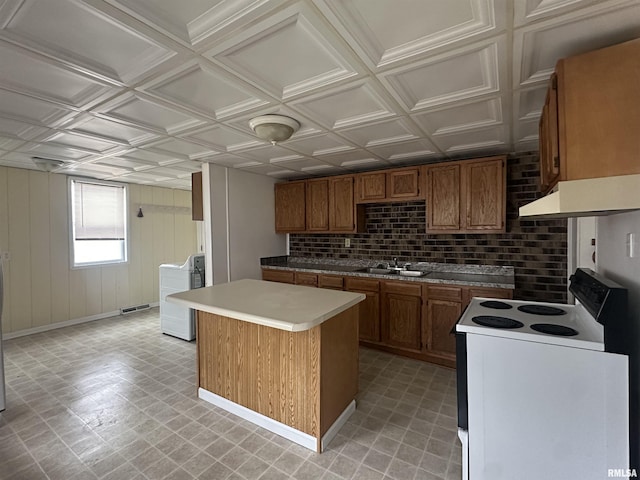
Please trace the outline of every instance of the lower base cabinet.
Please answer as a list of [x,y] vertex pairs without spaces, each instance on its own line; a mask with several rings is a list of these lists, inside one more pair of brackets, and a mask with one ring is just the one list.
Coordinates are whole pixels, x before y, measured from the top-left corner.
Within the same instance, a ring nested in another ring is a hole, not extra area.
[[464,288],[452,286],[425,286],[426,310],[425,332],[426,350],[432,355],[436,356],[444,361],[450,361],[455,360],[455,336],[451,333],[462,312]]
[[384,344],[395,347],[413,350],[419,352],[422,347],[422,297],[420,284],[393,282],[384,282],[382,286],[382,315],[383,335],[382,340]]
[[359,304],[359,340],[362,345],[401,355],[455,368],[455,336],[452,332],[462,312],[472,297],[512,299],[513,290],[500,288],[473,287],[405,281],[389,281],[370,278],[304,273],[288,271],[263,269],[263,280],[286,282],[366,294],[366,299]]
[[376,280],[351,277],[345,277],[345,290],[351,292],[366,294],[366,299],[360,303],[359,316],[359,337],[360,341],[380,342],[381,338],[380,292],[380,281]]

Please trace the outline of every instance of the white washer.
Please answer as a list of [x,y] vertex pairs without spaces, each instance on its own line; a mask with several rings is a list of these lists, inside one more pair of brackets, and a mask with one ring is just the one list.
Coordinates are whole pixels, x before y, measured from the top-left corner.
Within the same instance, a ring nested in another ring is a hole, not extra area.
[[160,309],[160,324],[162,333],[189,341],[195,340],[195,315],[193,309],[166,302],[166,296],[175,293],[183,292],[192,289],[204,287],[204,254],[195,254],[190,256],[184,264],[171,263],[159,265]]

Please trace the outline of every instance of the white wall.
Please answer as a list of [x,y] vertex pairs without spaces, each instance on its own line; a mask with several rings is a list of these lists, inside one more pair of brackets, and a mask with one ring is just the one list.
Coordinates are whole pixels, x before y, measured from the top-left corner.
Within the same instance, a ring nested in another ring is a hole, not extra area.
[[[630,329],[630,341],[636,352],[640,352],[640,212],[637,211],[597,218],[596,260],[598,272],[627,288]],[[630,359],[630,376],[635,379],[636,388],[632,391],[631,400],[636,409],[632,411],[631,428],[631,436],[636,438],[640,437],[640,417],[638,413],[640,402],[640,359],[637,354],[636,357]],[[627,256],[627,233],[634,233],[639,242],[636,246],[636,255],[633,259]],[[635,461],[640,463],[640,451],[635,451]],[[637,463],[631,467],[639,468]]]
[[[10,261],[3,261],[5,273],[5,304],[3,319],[3,333],[46,329],[55,324],[105,315],[117,311],[120,307],[158,302],[158,267],[161,263],[183,261],[197,249],[196,228],[189,212],[174,213],[170,207],[191,207],[191,192],[130,184],[129,189],[130,208],[129,217],[130,227],[129,260],[128,264],[76,269],[70,268],[69,216],[67,176],[14,168],[0,167],[0,252],[10,252]],[[144,218],[136,217],[138,204],[153,205],[144,212]]]
[[640,242],[640,212],[629,212],[626,213],[608,216],[598,217],[597,222],[597,252],[596,259],[598,272],[624,286],[629,290],[629,308],[636,320],[640,323],[640,248],[636,248],[636,258],[627,258],[627,233],[634,233]]
[[285,255],[287,247],[286,235],[275,233],[275,214],[274,179],[264,176],[210,164],[203,164],[203,186],[206,246],[207,269],[214,272],[213,279],[208,275],[207,285],[216,284],[246,278],[261,279],[260,257]]

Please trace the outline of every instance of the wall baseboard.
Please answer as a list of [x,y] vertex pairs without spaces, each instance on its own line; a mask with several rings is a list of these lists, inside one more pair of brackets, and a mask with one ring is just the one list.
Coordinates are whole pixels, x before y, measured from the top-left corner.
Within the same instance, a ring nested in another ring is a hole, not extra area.
[[[26,336],[75,325],[108,318],[113,317],[118,317],[122,316],[119,310],[102,313],[85,317],[78,318],[32,328],[20,330],[19,331],[7,333],[2,336],[4,340]],[[159,302],[149,303],[150,308],[157,307],[159,306]]]

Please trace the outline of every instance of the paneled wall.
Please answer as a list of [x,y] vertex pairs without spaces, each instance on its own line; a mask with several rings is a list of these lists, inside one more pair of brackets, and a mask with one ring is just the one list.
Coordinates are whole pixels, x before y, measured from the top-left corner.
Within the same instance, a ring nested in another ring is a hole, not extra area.
[[[425,233],[426,211],[429,207],[425,202],[412,202],[372,205],[366,206],[366,233],[352,235],[290,234],[290,255],[295,256],[371,259],[389,260],[394,257],[411,262],[422,261],[465,264],[511,265],[515,267],[515,298],[533,301],[565,302],[567,283],[567,219],[543,220],[518,219],[518,207],[540,197],[538,156],[533,153],[509,158],[507,165],[507,234],[448,234],[430,235]],[[344,248],[344,237],[351,237],[351,248]]]
[[[122,307],[158,302],[159,290],[158,266],[162,263],[183,261],[197,249],[196,223],[190,219],[191,192],[129,184],[129,260],[128,264],[76,269],[70,267],[69,199],[67,176],[28,170],[0,167],[0,252],[9,252],[11,259],[2,261],[5,272],[5,306],[3,316],[3,332],[8,333],[41,328],[57,323],[90,318],[116,312]],[[139,219],[136,215],[139,204],[151,206],[143,209],[144,217]],[[177,210],[170,207],[190,207]]]

